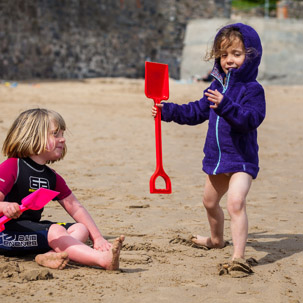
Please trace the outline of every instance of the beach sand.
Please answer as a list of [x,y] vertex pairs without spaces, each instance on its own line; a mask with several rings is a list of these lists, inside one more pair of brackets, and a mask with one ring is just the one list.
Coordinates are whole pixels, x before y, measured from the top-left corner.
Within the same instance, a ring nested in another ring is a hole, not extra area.
[[[188,246],[186,240],[193,234],[209,235],[209,228],[205,211],[202,205],[202,198],[205,175],[201,169],[201,164],[207,123],[196,126],[182,126],[172,123],[162,123],[163,158],[164,168],[172,183],[172,195],[149,194],[149,179],[155,169],[155,144],[154,121],[150,113],[153,101],[144,97],[144,79],[103,78],[80,81],[70,81],[19,83],[16,88],[0,84],[0,139],[1,145],[12,122],[22,110],[34,107],[45,107],[60,112],[65,119],[68,127],[66,134],[68,152],[64,160],[51,166],[62,175],[74,193],[92,215],[105,238],[111,240],[123,233],[126,237],[121,255],[120,271],[113,272],[71,264],[63,270],[53,270],[40,267],[34,262],[34,256],[18,258],[0,256],[0,293],[2,302],[8,303],[69,302],[131,302],[150,303],[155,302],[266,303],[271,302],[296,303],[303,302],[303,235],[302,231],[303,165],[302,157],[303,137],[303,86],[265,86],[267,101],[267,117],[259,129],[260,163],[260,172],[251,189],[247,201],[247,210],[249,218],[249,230],[246,257],[255,259],[258,263],[253,268],[254,274],[244,278],[234,278],[228,275],[218,276],[217,264],[229,261],[232,251],[232,244],[221,250],[204,250]],[[202,83],[185,84],[170,80],[170,102],[184,103],[199,99],[208,84]],[[53,201],[45,207],[44,218],[49,220],[71,222],[70,218],[60,206]],[[221,202],[225,215],[225,238],[231,241],[229,216],[226,211],[226,199]],[[164,186],[161,178],[157,183],[158,188]]]

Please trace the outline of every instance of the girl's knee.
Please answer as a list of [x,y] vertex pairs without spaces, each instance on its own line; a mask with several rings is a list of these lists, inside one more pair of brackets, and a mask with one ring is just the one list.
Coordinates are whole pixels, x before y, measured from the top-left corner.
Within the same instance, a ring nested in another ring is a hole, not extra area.
[[59,237],[67,234],[67,230],[62,226],[58,224],[52,224],[49,229],[48,234],[48,241],[52,241],[52,240],[57,238]]
[[206,210],[210,210],[212,208],[212,204],[210,203],[211,202],[205,199],[203,199],[203,204],[206,209]]
[[203,204],[207,211],[211,211],[217,209],[217,208],[219,204],[220,203],[211,199],[207,199],[205,196],[203,199]]
[[87,233],[87,234],[89,233],[87,228],[84,224],[80,223],[76,223],[74,224],[67,230],[71,231],[70,230],[76,231],[75,230],[79,231],[83,233]]
[[80,223],[76,223],[69,227],[68,229],[68,233],[76,238],[81,241],[84,242],[88,239],[89,235],[89,232],[87,228],[84,224]]
[[228,200],[227,205],[227,209],[229,214],[231,215],[235,214],[235,215],[240,213],[244,211],[245,211],[245,200],[241,198],[236,198]]
[[52,224],[49,229],[49,233],[66,233],[66,230],[62,225],[58,224]]

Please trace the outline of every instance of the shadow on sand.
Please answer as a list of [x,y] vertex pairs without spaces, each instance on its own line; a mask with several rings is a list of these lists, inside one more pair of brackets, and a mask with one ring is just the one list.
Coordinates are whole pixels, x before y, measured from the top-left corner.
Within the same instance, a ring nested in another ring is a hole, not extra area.
[[264,265],[270,263],[276,262],[283,259],[293,255],[294,254],[299,253],[303,251],[303,234],[269,234],[266,232],[261,232],[257,233],[249,233],[248,238],[247,246],[251,246],[253,248],[257,251],[262,251],[267,253],[267,255],[258,260],[257,259],[259,265]]

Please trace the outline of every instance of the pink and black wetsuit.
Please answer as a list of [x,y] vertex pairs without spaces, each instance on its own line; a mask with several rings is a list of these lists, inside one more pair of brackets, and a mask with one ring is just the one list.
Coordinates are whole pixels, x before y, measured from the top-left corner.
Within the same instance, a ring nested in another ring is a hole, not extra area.
[[[4,202],[16,202],[20,204],[22,199],[41,187],[60,192],[55,199],[60,200],[65,198],[71,194],[71,191],[66,184],[63,178],[53,170],[46,165],[41,165],[28,158],[23,159],[13,158],[9,158],[0,165],[0,190],[5,196]],[[47,237],[49,227],[53,224],[59,223],[55,222],[41,220],[42,210],[26,210],[18,219],[9,221],[5,225],[5,230],[0,233],[0,253],[9,254],[41,253],[51,250],[48,244]],[[67,228],[74,223],[62,224]]]

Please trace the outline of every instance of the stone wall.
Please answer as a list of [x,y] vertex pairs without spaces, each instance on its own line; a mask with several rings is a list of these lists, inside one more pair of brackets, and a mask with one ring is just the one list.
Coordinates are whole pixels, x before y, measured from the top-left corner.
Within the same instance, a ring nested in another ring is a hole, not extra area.
[[223,17],[229,9],[230,1],[222,0],[104,0],[0,0],[0,79],[18,80],[33,79],[74,79],[94,77],[144,77],[144,60],[150,60],[169,64],[170,76],[174,78],[179,78],[184,35],[186,26],[189,20],[201,18]]
[[292,18],[299,19],[303,19],[303,1],[301,0],[294,0],[292,1],[286,1],[287,13],[287,17]]

